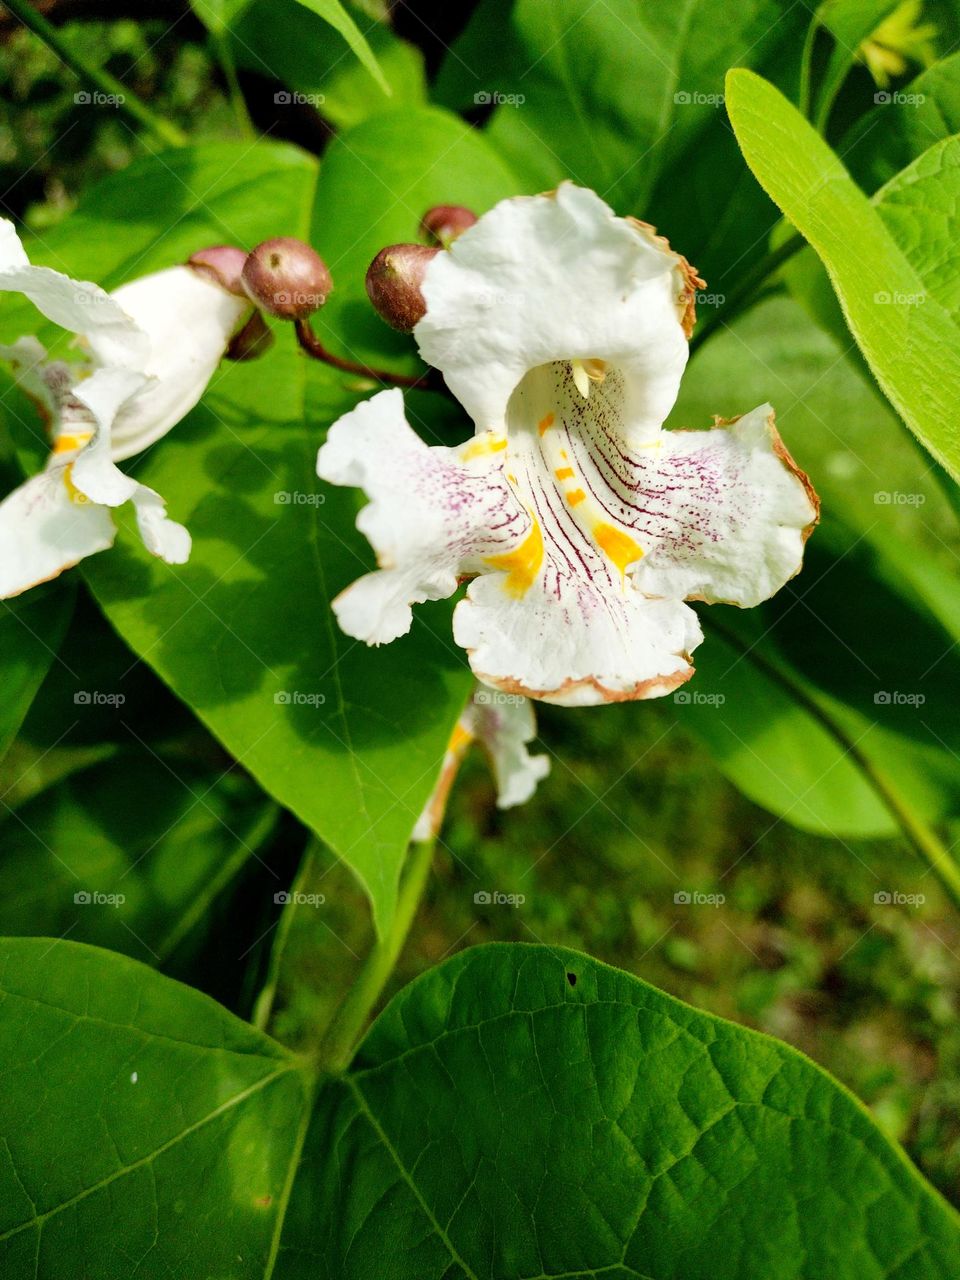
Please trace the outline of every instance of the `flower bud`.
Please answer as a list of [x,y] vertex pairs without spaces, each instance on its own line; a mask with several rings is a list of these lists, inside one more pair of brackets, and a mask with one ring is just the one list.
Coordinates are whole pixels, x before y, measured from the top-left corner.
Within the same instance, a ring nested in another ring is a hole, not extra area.
[[461,234],[478,221],[477,216],[466,207],[453,205],[439,205],[431,208],[424,214],[420,224],[420,230],[426,240],[431,244],[446,248]]
[[421,291],[421,286],[427,266],[441,250],[435,247],[412,244],[397,244],[382,249],[373,260],[367,271],[365,283],[369,299],[380,316],[392,327],[402,332],[410,332],[426,312],[426,304]]
[[246,324],[232,337],[225,353],[227,359],[236,362],[246,362],[262,356],[273,345],[274,335],[267,325],[260,311],[254,310]]
[[247,255],[244,250],[233,246],[220,245],[206,248],[194,253],[188,260],[188,265],[232,294],[242,297],[247,297],[240,278]]
[[243,285],[249,298],[264,311],[279,318],[291,320],[303,319],[322,307],[333,287],[331,275],[324,261],[308,244],[290,237],[279,237],[262,242],[247,257],[242,273]]

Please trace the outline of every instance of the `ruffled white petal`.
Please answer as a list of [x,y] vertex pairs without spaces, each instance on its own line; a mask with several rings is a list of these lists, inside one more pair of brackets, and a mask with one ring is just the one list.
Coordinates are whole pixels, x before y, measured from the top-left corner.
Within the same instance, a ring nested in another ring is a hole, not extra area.
[[357,525],[374,546],[381,569],[360,579],[334,601],[334,609],[344,632],[373,644],[386,643],[407,632],[412,624],[411,604],[448,597],[455,591],[460,577],[483,567],[484,557],[504,551],[528,532],[532,524],[499,474],[489,468],[490,453],[479,440],[457,449],[427,447],[407,424],[400,390],[379,392],[335,423],[318,455],[318,475],[332,483],[361,486],[372,500],[358,516]]
[[148,356],[149,340],[117,300],[94,283],[78,281],[49,268],[32,266],[10,220],[0,219],[0,291],[20,293],[28,297],[45,317],[71,332],[96,339],[100,359],[105,364],[131,368],[141,367]]
[[772,407],[766,404],[732,422],[705,432],[675,431],[663,433],[655,457],[641,457],[630,478],[635,492],[644,494],[644,518],[636,520],[637,534],[645,545],[645,554],[632,573],[636,587],[648,594],[752,606],[770,597],[800,569],[804,544],[817,519],[819,505],[811,486],[789,456],[775,427]]
[[675,401],[688,354],[682,319],[690,304],[690,269],[648,227],[616,216],[594,192],[564,182],[553,195],[505,199],[429,264],[422,287],[428,310],[413,332],[425,361],[443,371],[445,381],[480,430],[503,430],[510,395],[530,368],[555,361],[601,359],[617,365],[623,371],[629,395],[627,423],[638,440],[659,429]]
[[139,534],[147,550],[170,564],[182,564],[188,561],[192,544],[191,536],[185,527],[167,516],[165,503],[158,493],[145,485],[138,484],[131,498],[134,506]]
[[144,382],[141,375],[114,369],[100,369],[73,391],[73,395],[88,412],[95,426],[92,438],[80,449],[72,466],[72,479],[76,489],[94,502],[109,506],[118,506],[127,501],[133,501],[139,533],[147,549],[167,562],[179,564],[187,561],[191,547],[191,536],[183,526],[167,517],[165,503],[155,491],[121,472],[112,460],[111,433],[114,416]]
[[[119,409],[144,383],[143,375],[122,369],[103,368],[98,370],[73,390],[72,395],[88,413],[85,425],[93,430],[92,438],[85,444],[73,465],[72,478],[77,489],[92,501],[107,506],[118,506],[132,498],[138,482],[119,471],[112,459],[112,425]],[[69,431],[72,425],[65,412],[62,427]]]
[[[207,277],[186,266],[176,266],[126,283],[110,295],[146,337],[146,350],[139,368],[149,379],[118,413],[113,428],[113,457],[119,462],[157,441],[196,405],[207,387],[234,333],[251,313],[251,303],[227,292]],[[101,364],[112,363],[97,331],[87,332],[89,348]]]
[[27,480],[0,504],[0,598],[8,598],[55,577],[87,556],[110,547],[115,539],[115,526],[108,510],[85,499],[70,485],[70,464],[56,464]]

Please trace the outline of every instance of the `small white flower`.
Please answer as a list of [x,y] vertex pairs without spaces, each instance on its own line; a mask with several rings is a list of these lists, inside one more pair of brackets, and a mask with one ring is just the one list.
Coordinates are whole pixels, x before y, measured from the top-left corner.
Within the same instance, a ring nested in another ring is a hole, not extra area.
[[108,294],[95,284],[75,281],[53,269],[31,266],[11,222],[0,219],[0,292],[23,293],[47,319],[80,336],[86,354],[81,362],[48,361],[40,343],[30,337],[0,351],[10,361],[26,390],[40,402],[50,426],[52,449],[43,473],[33,476],[0,503],[0,599],[13,596],[64,571],[86,556],[112,546],[116,531],[110,508],[133,502],[139,530],[147,549],[170,563],[185,563],[191,547],[188,531],[168,518],[160,495],[125,475],[114,465],[157,441],[198,402],[235,331],[252,306],[187,266],[178,266],[137,279]]
[[429,264],[422,289],[428,309],[414,331],[423,359],[437,368],[476,426],[475,438],[456,448],[427,447],[408,426],[399,390],[380,392],[334,424],[317,462],[322,479],[363,488],[371,499],[356,521],[377,552],[380,568],[347,588],[333,604],[343,631],[372,644],[389,642],[410,629],[413,603],[450,596],[464,577],[474,579],[454,613],[454,634],[479,680],[500,690],[571,706],[664,695],[694,674],[689,656],[703,636],[689,599],[752,606],[773,594],[800,569],[803,544],[817,518],[816,496],[780,441],[769,405],[704,432],[663,431],[687,360],[695,274],[649,226],[616,216],[594,193],[565,183],[554,195],[506,199]]
[[414,829],[412,840],[427,840],[437,835],[443,820],[448,797],[464,753],[473,742],[479,743],[487,753],[497,786],[499,808],[504,809],[523,804],[531,798],[538,784],[549,772],[550,764],[548,757],[531,755],[527,747],[536,735],[536,724],[532,703],[526,698],[482,687],[476,689],[453,730],[435,788]]

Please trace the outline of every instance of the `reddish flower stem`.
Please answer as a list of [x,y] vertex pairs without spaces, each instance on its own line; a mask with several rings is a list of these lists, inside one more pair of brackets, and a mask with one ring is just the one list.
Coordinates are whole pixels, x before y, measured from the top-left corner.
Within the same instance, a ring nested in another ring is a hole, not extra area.
[[307,317],[295,320],[295,328],[298,344],[311,357],[342,371],[391,385],[409,388],[441,390],[444,386],[439,370],[431,369],[422,375],[405,375],[375,368],[340,357],[327,350],[313,330]]

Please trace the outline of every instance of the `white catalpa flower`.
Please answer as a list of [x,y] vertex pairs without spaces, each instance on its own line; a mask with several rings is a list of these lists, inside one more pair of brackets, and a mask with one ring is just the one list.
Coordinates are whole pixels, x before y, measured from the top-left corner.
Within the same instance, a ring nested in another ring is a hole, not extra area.
[[0,598],[10,597],[57,575],[88,555],[112,546],[116,531],[110,508],[133,502],[139,530],[147,549],[170,563],[184,563],[190,552],[190,536],[182,526],[168,519],[161,497],[114,466],[159,439],[198,402],[236,329],[251,312],[252,305],[188,266],[177,266],[134,280],[108,295],[98,285],[76,281],[51,269],[31,265],[10,221],[0,219],[0,291],[24,294],[46,318],[80,337],[85,356],[81,362],[48,361],[42,344],[29,337],[0,350],[0,356],[11,361],[24,389],[39,402],[50,427],[52,450],[43,472],[30,478],[0,504]]
[[525,697],[505,694],[488,688],[478,687],[474,692],[453,730],[436,786],[414,829],[412,840],[424,840],[436,837],[441,826],[449,794],[464,754],[473,741],[483,747],[489,759],[497,787],[499,809],[504,809],[523,804],[531,798],[539,782],[549,773],[550,763],[546,756],[532,756],[527,747],[536,735],[536,723],[532,703]]
[[800,569],[804,541],[817,519],[817,497],[784,448],[768,405],[707,431],[663,431],[686,365],[696,275],[647,225],[617,217],[593,192],[565,183],[552,195],[509,199],[498,205],[429,262],[422,285],[427,311],[414,330],[422,357],[442,372],[447,385],[476,425],[475,437],[459,447],[427,447],[407,424],[400,390],[383,391],[335,422],[319,455],[318,474],[332,483],[361,486],[371,500],[356,521],[376,551],[380,568],[347,588],[333,604],[343,631],[372,644],[389,642],[410,629],[412,604],[453,595],[461,579],[473,579],[454,613],[454,634],[479,680],[500,690],[565,705],[586,705],[664,695],[692,676],[691,653],[703,638],[698,618],[686,599],[751,606],[769,597]]

